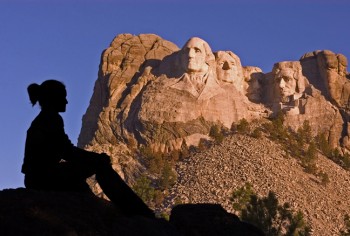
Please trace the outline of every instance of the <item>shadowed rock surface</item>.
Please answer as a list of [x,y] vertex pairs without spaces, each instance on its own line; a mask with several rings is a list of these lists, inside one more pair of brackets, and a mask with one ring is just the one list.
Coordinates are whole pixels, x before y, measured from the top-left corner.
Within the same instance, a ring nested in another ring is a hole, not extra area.
[[237,236],[252,235],[261,236],[265,235],[261,231],[250,224],[242,222],[239,219],[236,215],[227,213],[219,204],[187,204],[175,206],[172,212],[170,219],[170,223],[174,225],[178,230],[182,234],[188,236],[197,235],[206,236],[219,235],[226,236],[233,235]]
[[[222,232],[229,232],[229,235],[260,235],[258,230],[252,226],[242,222],[235,216],[226,212],[221,208],[217,206],[207,205],[201,205],[188,207],[184,206],[180,210],[175,212],[172,220],[170,223],[162,219],[151,219],[137,216],[131,217],[126,217],[120,214],[111,202],[98,198],[92,195],[77,193],[42,192],[23,189],[9,189],[0,191],[0,235],[6,236],[11,235],[89,235],[93,236],[100,235],[156,235],[163,236],[194,235],[190,232],[203,232],[203,229],[207,227],[208,222],[212,222],[211,227],[210,234],[204,233],[199,235],[227,235]],[[195,216],[197,219],[190,218],[187,216]]]

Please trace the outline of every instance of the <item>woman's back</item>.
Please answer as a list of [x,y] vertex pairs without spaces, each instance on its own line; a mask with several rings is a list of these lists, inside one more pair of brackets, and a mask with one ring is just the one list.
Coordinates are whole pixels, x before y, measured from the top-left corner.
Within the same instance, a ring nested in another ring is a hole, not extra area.
[[73,145],[65,133],[63,121],[62,117],[58,113],[47,111],[41,111],[37,117],[33,121],[27,132],[27,137],[26,141],[24,162],[22,168],[22,172],[26,174],[43,174],[48,172],[63,159],[66,159],[70,152],[72,151]]

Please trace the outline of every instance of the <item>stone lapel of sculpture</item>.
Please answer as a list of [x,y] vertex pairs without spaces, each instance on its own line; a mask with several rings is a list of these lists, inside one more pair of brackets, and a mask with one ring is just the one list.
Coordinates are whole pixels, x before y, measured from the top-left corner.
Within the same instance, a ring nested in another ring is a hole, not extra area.
[[[220,86],[218,82],[215,78],[215,74],[211,73],[213,72],[208,72],[207,74],[198,76],[185,73],[181,78],[174,81],[174,84],[170,85],[170,87],[176,89],[189,92],[191,94],[199,100],[206,100],[219,94],[225,92]],[[203,80],[202,84],[204,84],[199,90],[197,85],[198,81],[199,80]]]

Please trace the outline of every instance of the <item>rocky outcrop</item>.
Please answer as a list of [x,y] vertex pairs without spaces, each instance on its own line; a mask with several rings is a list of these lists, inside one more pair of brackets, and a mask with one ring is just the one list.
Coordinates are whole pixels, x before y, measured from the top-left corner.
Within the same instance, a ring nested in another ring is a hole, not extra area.
[[[157,235],[161,236],[194,235],[190,232],[203,232],[201,235],[249,235],[256,236],[262,235],[258,229],[251,225],[241,222],[237,216],[228,213],[217,205],[201,205],[179,206],[180,210],[175,210],[171,217],[170,223],[162,219],[152,219],[139,216],[123,216],[111,202],[98,198],[92,195],[80,193],[48,192],[43,192],[24,189],[9,189],[0,191],[0,234],[4,236],[11,235],[104,235]],[[203,229],[208,227],[208,222],[212,222],[210,234],[204,232]],[[191,214],[195,219],[188,218]]]
[[117,36],[112,42],[109,48],[104,51],[102,55],[98,78],[95,84],[94,91],[87,111],[83,118],[83,124],[78,141],[78,145],[82,147],[89,145],[107,143],[112,145],[117,144],[122,132],[119,121],[117,122],[123,112],[127,113],[127,108],[131,106],[132,101],[142,89],[142,88],[152,77],[149,72],[159,64],[162,59],[173,52],[178,50],[177,46],[170,42],[162,39],[158,36],[154,35],[144,35],[134,36],[130,34],[123,34]]
[[308,79],[317,89],[321,91],[324,96],[338,106],[344,109],[348,108],[350,89],[349,78],[349,74],[347,71],[348,62],[346,57],[343,55],[334,53],[328,50],[321,51],[316,51],[303,55],[300,60],[303,68],[303,73]]
[[[110,154],[129,150],[140,145],[150,146],[155,151],[168,152],[179,149],[184,145],[198,145],[200,138],[208,139],[209,130],[213,124],[218,123],[228,128],[242,119],[251,120],[273,116],[282,111],[286,116],[286,125],[295,130],[302,125],[303,121],[308,120],[311,124],[313,135],[324,133],[333,147],[350,147],[348,132],[349,115],[347,111],[348,95],[348,85],[347,60],[343,55],[325,51],[317,51],[305,54],[299,61],[280,62],[275,64],[272,72],[264,74],[259,68],[251,66],[243,67],[239,57],[231,51],[220,51],[213,53],[209,45],[202,39],[192,38],[180,49],[172,43],[152,34],[135,35],[123,34],[116,37],[102,55],[99,74],[89,106],[83,120],[78,146],[97,151],[102,151]],[[131,165],[129,172],[139,172],[142,168],[137,161],[130,159],[125,161]],[[317,122],[320,115],[326,118],[323,122]],[[121,164],[116,164],[116,169],[122,172]]]
[[316,51],[303,55],[300,60],[303,69],[303,73],[305,76],[316,89],[320,91],[323,96],[334,105],[335,105],[342,115],[343,123],[342,137],[339,143],[348,150],[350,148],[349,135],[350,109],[349,111],[350,91],[350,75],[347,71],[348,62],[346,57],[343,55],[334,53],[328,50],[324,50],[322,51]]
[[[113,167],[127,182],[132,183],[134,176],[139,175],[143,168],[138,161],[134,159],[130,153],[135,143],[133,136],[128,135],[129,132],[124,127],[123,122],[131,106],[135,106],[134,99],[138,97],[143,88],[154,76],[150,72],[160,64],[161,60],[166,56],[178,50],[177,46],[172,43],[152,34],[135,36],[130,34],[120,34],[111,43],[109,48],[102,53],[98,76],[90,103],[85,115],[83,117],[83,122],[81,132],[78,139],[78,146],[92,151],[108,153],[113,159]],[[136,123],[134,127],[138,127]]]

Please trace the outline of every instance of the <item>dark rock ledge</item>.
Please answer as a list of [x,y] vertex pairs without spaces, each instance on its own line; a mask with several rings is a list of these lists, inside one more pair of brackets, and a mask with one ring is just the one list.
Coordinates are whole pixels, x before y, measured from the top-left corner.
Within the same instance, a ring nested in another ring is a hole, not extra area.
[[0,191],[0,235],[14,235],[18,236],[23,235],[67,235],[71,236],[80,235],[187,235],[252,235],[263,235],[260,231],[251,225],[240,221],[238,217],[225,211],[220,205],[212,204],[192,204],[176,206],[173,210],[169,222],[162,219],[150,219],[139,216],[129,217],[123,216],[114,204],[108,201],[99,198],[91,194],[54,192],[45,192],[29,190],[22,188],[16,189],[8,189]]

